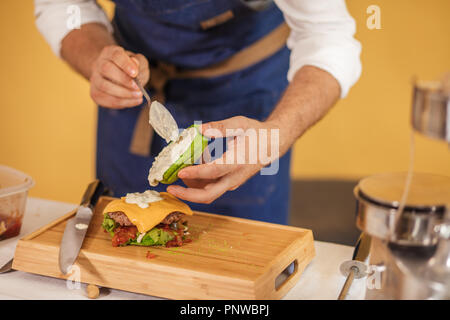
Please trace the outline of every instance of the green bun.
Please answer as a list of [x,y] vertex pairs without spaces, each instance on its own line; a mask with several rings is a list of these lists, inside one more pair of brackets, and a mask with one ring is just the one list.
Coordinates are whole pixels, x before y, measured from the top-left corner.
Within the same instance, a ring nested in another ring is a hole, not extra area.
[[197,134],[191,144],[188,148],[180,157],[180,158],[167,169],[163,175],[163,180],[159,182],[165,184],[171,184],[178,180],[178,172],[182,169],[189,166],[193,165],[202,155],[204,150],[208,144],[208,139],[200,133],[198,125],[193,125],[188,128],[194,127],[197,131]]

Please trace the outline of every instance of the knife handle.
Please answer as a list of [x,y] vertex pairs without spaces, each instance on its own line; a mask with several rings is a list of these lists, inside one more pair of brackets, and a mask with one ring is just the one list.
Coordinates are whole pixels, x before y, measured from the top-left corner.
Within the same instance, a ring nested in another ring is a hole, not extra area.
[[102,194],[104,190],[104,188],[103,184],[100,180],[96,179],[96,180],[90,183],[87,188],[82,198],[80,205],[83,206],[88,206],[92,208],[92,210],[95,206],[99,198]]
[[345,300],[345,298],[352,284],[355,277],[356,267],[352,267],[348,276],[347,277],[343,287],[338,297],[338,300]]

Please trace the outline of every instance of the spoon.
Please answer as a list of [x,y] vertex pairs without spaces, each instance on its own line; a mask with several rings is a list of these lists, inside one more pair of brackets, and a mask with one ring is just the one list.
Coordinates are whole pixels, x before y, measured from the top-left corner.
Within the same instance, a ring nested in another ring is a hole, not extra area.
[[149,122],[157,133],[168,143],[171,141],[175,141],[178,137],[179,130],[176,121],[166,107],[157,101],[152,102],[147,92],[138,79],[134,78],[135,82],[143,94],[147,101],[147,104],[150,104],[149,117]]

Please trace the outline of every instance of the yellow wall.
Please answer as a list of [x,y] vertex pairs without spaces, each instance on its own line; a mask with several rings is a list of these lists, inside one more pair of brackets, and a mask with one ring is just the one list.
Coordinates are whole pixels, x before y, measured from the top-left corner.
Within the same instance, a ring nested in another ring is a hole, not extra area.
[[[363,73],[358,83],[352,88],[348,97],[337,104],[327,117],[295,144],[293,172],[294,177],[316,177],[357,178],[379,172],[390,171],[406,171],[409,159],[410,126],[409,122],[412,96],[411,81],[415,75],[422,79],[439,79],[445,71],[450,71],[450,21],[447,16],[450,11],[450,0],[347,0],[348,9],[357,22],[357,39],[363,44],[362,55]],[[417,171],[434,172],[450,175],[450,150],[445,143],[433,141],[416,134],[416,150],[415,167]],[[377,4],[381,9],[381,30],[369,30],[366,26],[367,13],[366,8],[372,4]]]
[[[411,101],[411,79],[413,75],[428,79],[438,78],[444,71],[450,71],[450,42],[448,38],[450,22],[446,15],[450,10],[450,0],[349,0],[348,5],[351,13],[357,21],[358,32],[357,37],[363,44],[363,74],[358,84],[352,89],[348,98],[340,102],[331,113],[296,144],[294,154],[293,177],[344,178],[355,178],[381,171],[403,170],[407,168],[409,141],[409,113]],[[88,83],[55,57],[34,26],[33,7],[31,0],[2,0],[0,4],[0,38],[2,42],[0,54],[0,88],[2,97],[0,111],[0,163],[15,167],[32,175],[37,182],[30,194],[34,196],[77,202],[85,186],[94,176],[96,107],[89,97]],[[450,175],[450,151],[445,143],[435,142],[417,135],[417,146],[416,169]],[[371,4],[378,4],[381,8],[382,30],[367,30],[366,25],[366,7]]]

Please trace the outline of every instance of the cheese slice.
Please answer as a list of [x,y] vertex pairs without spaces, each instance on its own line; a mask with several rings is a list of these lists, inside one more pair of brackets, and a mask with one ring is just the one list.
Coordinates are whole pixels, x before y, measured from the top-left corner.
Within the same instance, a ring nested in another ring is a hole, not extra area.
[[161,191],[160,196],[164,199],[160,201],[149,203],[149,207],[143,209],[136,204],[125,203],[125,197],[114,200],[107,204],[103,212],[104,213],[120,211],[124,213],[128,218],[137,228],[140,233],[143,233],[148,231],[158,224],[169,214],[176,211],[181,212],[187,215],[193,215],[193,213],[189,206],[172,195]]

